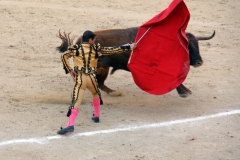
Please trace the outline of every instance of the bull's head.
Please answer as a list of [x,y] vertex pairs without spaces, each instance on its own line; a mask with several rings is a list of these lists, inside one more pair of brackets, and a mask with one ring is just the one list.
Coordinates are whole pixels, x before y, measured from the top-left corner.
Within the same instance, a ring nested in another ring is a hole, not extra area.
[[59,46],[55,48],[60,52],[65,52],[69,46],[73,45],[73,41],[76,36],[72,36],[70,39],[70,35],[71,31],[70,33],[63,32],[63,35],[60,30],[59,30],[58,34],[56,36],[62,40],[62,44]]
[[189,46],[188,47],[189,51],[190,65],[192,65],[194,67],[198,67],[202,65],[203,63],[203,61],[200,55],[199,47],[198,42],[200,40],[207,40],[212,39],[215,35],[215,30],[211,36],[196,36],[196,38],[193,34],[189,33],[186,34],[187,37],[189,42]]

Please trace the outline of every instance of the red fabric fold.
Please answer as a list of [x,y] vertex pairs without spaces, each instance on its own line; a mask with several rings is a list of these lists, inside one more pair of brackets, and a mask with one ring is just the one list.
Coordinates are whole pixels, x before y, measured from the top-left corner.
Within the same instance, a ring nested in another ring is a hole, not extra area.
[[139,29],[136,37],[135,42],[138,42],[137,46],[132,53],[128,63],[128,67],[132,74],[134,81],[138,87],[147,92],[151,94],[158,95],[164,94],[169,92],[179,86],[186,78],[190,68],[188,50],[188,42],[185,31],[188,24],[190,18],[190,14],[183,0],[173,0],[169,7],[164,10],[142,25]]

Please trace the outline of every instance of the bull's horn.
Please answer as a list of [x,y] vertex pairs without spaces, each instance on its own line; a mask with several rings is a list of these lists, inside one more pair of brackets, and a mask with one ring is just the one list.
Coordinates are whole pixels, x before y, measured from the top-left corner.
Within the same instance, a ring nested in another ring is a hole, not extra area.
[[199,40],[207,40],[212,39],[215,35],[215,29],[213,33],[211,36],[196,36],[196,39]]

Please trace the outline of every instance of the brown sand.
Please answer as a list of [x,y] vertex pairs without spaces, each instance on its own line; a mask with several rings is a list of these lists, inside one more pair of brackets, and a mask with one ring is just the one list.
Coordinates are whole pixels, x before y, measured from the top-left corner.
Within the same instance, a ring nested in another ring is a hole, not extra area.
[[[0,36],[1,61],[0,73],[1,77],[0,86],[0,122],[1,126],[0,133],[0,159],[15,160],[54,160],[72,159],[89,160],[158,160],[237,160],[240,156],[240,115],[236,114],[227,116],[153,128],[141,129],[103,134],[98,134],[90,136],[82,136],[78,134],[87,132],[120,128],[125,128],[131,125],[139,125],[166,122],[236,110],[240,108],[240,42],[240,4],[239,0],[185,0],[191,14],[191,18],[187,30],[196,35],[210,35],[215,29],[216,35],[211,41],[200,41],[200,49],[204,64],[198,68],[192,68],[184,84],[192,91],[192,95],[187,98],[180,98],[176,91],[160,96],[149,95],[141,90],[135,85],[129,72],[119,71],[108,77],[106,83],[109,87],[123,91],[123,96],[113,97],[102,93],[105,104],[101,107],[101,123],[95,124],[90,120],[93,110],[91,103],[91,95],[87,90],[76,122],[74,133],[62,137],[55,134],[60,126],[65,126],[67,122],[66,112],[69,104],[73,83],[69,75],[65,75],[60,59],[60,55],[55,49],[62,41],[55,36],[59,29],[63,31],[70,32],[74,35],[80,35],[86,30],[96,30],[139,26],[168,6],[171,0],[148,1],[144,0],[130,1],[104,0],[100,1],[92,0],[22,0],[16,1],[10,0],[6,1],[0,0]],[[41,143],[30,143],[32,137],[38,139]],[[56,139],[46,140],[48,136],[57,138]],[[26,143],[21,143],[12,140],[21,140]]]

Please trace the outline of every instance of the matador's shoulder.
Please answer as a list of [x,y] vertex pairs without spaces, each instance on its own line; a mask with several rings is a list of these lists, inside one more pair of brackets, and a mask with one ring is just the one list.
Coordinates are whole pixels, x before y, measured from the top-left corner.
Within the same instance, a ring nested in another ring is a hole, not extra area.
[[76,45],[73,45],[69,47],[68,46],[68,50],[72,51],[73,50],[79,49],[79,45],[78,44],[74,44]]

